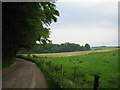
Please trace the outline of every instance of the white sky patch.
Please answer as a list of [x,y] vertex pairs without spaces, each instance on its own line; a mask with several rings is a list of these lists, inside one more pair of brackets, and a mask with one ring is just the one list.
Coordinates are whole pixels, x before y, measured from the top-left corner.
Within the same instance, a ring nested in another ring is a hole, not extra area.
[[38,41],[36,41],[36,44],[40,44],[40,42]]
[[67,42],[77,43],[81,45],[84,45],[86,43],[91,43],[89,44],[93,46],[102,45],[117,45],[118,39],[118,32],[117,28],[115,29],[100,28],[86,27],[59,27],[59,30],[58,27],[56,31],[55,27],[53,30],[52,28],[52,32],[50,38],[52,39],[53,43],[60,43],[58,44],[62,43]]
[[59,0],[56,2],[118,2],[120,0]]
[[[60,13],[60,17],[58,17],[58,22],[56,23],[52,23],[51,28],[51,33],[52,31],[50,38],[53,42],[54,43],[59,43],[70,42],[77,43],[81,45],[83,45],[86,43],[88,43],[93,46],[107,45],[108,46],[117,46],[118,44],[118,2],[104,2],[101,0],[99,1],[101,2],[58,2],[57,5],[57,9],[58,9]],[[106,1],[108,0],[104,0]]]

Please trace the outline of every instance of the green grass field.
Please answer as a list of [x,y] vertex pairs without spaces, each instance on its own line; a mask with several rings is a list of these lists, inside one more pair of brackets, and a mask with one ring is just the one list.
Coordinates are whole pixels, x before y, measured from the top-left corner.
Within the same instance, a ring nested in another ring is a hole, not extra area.
[[[118,86],[118,52],[117,48],[108,48],[110,49],[99,50],[83,51],[77,52],[59,53],[40,54],[34,54],[39,58],[33,58],[43,71],[43,73],[47,72],[48,76],[49,77],[47,81],[53,80],[56,83],[61,87],[66,88],[93,88],[94,82],[94,75],[98,75],[100,76],[99,87],[102,88],[117,88]],[[63,67],[61,71],[60,69],[61,63]],[[63,71],[63,76],[62,74]],[[51,78],[53,79],[50,79]]]
[[[82,51],[74,52],[70,52],[56,53],[48,53],[36,54],[32,54],[30,55],[35,55],[39,57],[46,57],[44,56],[49,57],[59,57],[72,56],[84,55],[89,53],[102,52],[103,52],[115,50],[118,48],[110,47],[104,47],[98,48],[100,47],[96,48],[92,48],[92,50],[88,51]],[[100,50],[94,50],[96,49],[102,49]],[[24,54],[25,56],[29,54]]]

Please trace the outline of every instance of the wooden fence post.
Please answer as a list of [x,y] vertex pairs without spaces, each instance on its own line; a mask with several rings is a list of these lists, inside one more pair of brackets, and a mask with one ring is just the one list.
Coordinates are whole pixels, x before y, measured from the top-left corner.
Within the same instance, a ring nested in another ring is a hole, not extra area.
[[59,71],[59,66],[57,64],[55,67],[56,75]]
[[61,75],[63,75],[63,65],[61,63],[60,68]]
[[95,75],[94,78],[94,90],[98,90],[99,84],[99,80],[100,76],[99,75]]
[[75,84],[76,76],[76,69],[74,69],[73,78],[74,81],[73,81]]
[[51,66],[52,62],[50,60],[49,65],[49,71],[51,71]]

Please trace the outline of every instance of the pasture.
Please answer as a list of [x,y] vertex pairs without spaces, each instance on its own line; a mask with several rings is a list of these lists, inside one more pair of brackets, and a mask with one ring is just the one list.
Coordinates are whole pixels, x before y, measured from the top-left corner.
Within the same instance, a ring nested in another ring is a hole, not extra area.
[[[30,54],[33,55],[40,57],[60,57],[73,56],[83,55],[91,53],[102,52],[110,51],[115,50],[119,49],[118,48],[110,47],[103,47],[99,48],[100,47],[96,48],[92,48],[91,50],[87,51],[82,51],[70,52],[56,53],[48,53],[34,54]],[[24,54],[24,56],[27,56],[29,54]],[[94,50],[96,49],[102,49],[100,50]]]
[[[111,48],[107,49],[99,50],[83,51],[77,52],[59,53],[39,54],[36,54],[30,55],[32,59],[34,59],[40,68],[42,69],[43,73],[46,73],[46,71],[48,75],[47,80],[49,82],[52,80],[56,83],[62,88],[93,88],[94,84],[94,75],[98,75],[100,76],[99,87],[102,88],[117,88],[118,86],[118,49],[116,48]],[[27,56],[26,54],[23,56]],[[62,64],[62,68],[61,66]]]

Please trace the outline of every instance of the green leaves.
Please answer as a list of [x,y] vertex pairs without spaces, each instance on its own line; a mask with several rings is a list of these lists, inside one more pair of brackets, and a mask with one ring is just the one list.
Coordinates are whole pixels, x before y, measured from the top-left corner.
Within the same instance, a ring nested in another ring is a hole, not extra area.
[[85,48],[86,50],[90,50],[90,45],[86,43],[85,46]]
[[[6,55],[7,53],[9,57],[9,53],[6,52],[8,51],[10,47],[13,52],[14,52],[18,50],[18,49],[22,47],[25,48],[29,48],[36,44],[36,40],[38,40],[44,44],[45,43],[49,42],[51,40],[48,40],[50,33],[49,29],[50,30],[47,26],[49,26],[53,21],[56,22],[57,20],[57,16],[59,16],[59,12],[55,9],[56,7],[54,3],[50,2],[39,2],[41,3],[36,2],[32,2],[28,3],[29,2],[17,3],[9,3],[5,2],[7,3],[3,3],[3,22],[3,54]],[[14,51],[14,46],[17,50]],[[46,24],[46,28],[45,26]]]

